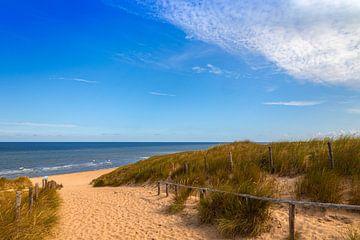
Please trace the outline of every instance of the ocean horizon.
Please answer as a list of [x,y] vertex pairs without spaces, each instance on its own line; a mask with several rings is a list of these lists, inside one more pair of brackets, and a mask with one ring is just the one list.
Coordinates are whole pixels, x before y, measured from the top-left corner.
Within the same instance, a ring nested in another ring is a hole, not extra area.
[[220,144],[220,142],[0,142],[0,177],[11,178],[22,176],[34,177],[69,173],[94,170],[118,167],[141,160],[143,160],[155,155],[167,154],[184,151],[201,150]]

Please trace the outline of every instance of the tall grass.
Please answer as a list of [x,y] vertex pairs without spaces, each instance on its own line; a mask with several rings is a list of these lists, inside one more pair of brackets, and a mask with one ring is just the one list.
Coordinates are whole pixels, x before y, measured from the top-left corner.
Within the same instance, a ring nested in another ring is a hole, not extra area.
[[26,187],[30,187],[32,184],[31,180],[27,177],[19,177],[15,179],[8,179],[1,177],[0,180],[0,190],[14,189],[18,189],[18,190],[26,188]]
[[325,169],[320,169],[318,170],[313,170],[309,172],[305,175],[303,180],[298,183],[296,189],[297,197],[301,198],[305,197],[313,201],[325,202],[336,203],[341,203],[343,189],[342,188],[341,179],[335,172]]
[[58,220],[58,216],[57,215],[60,203],[60,199],[56,190],[44,190],[39,193],[38,199],[34,203],[31,215],[28,211],[28,194],[25,192],[22,193],[22,202],[19,219],[15,221],[15,191],[1,192],[0,195],[0,239],[5,240],[38,240],[44,239],[49,236]]
[[[156,156],[136,163],[121,167],[110,173],[93,180],[93,186],[116,186],[127,184],[151,183],[160,180],[168,180],[192,186],[202,186],[262,196],[273,196],[277,189],[276,182],[271,182],[269,175],[286,177],[303,176],[297,184],[297,197],[316,201],[337,203],[342,201],[342,184],[344,179],[360,174],[360,139],[352,136],[335,139],[315,139],[307,141],[289,142],[276,142],[269,144],[259,144],[246,141],[216,146],[205,151],[195,151]],[[245,236],[258,234],[266,223],[268,216],[269,203],[245,200],[237,197],[225,195],[209,194],[207,198],[200,202],[199,211],[200,217],[203,222],[212,222],[222,233],[231,235],[238,234]],[[184,193],[174,200],[172,207],[174,212],[181,210],[189,193]],[[332,141],[335,169],[330,169],[328,154],[328,141]],[[274,163],[274,170],[270,166],[268,145],[272,147],[272,155]],[[352,193],[354,202],[360,194],[360,188],[354,187]],[[232,152],[233,170],[229,165],[229,152]],[[188,171],[184,168],[184,163],[188,163]]]

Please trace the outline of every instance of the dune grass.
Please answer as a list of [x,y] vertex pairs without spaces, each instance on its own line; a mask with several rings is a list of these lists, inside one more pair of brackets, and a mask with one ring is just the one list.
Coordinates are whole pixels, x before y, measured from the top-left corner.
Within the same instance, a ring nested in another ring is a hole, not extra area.
[[32,184],[31,180],[27,177],[19,177],[15,179],[8,179],[1,177],[0,180],[0,191],[2,190],[13,189],[20,190],[31,186]]
[[[28,208],[28,192],[22,192],[21,214],[19,219],[15,221],[15,191],[5,191],[0,193],[0,239],[5,240],[39,240],[44,239],[51,234],[51,232],[58,220],[58,211],[60,204],[60,198],[55,189],[48,189],[43,191],[40,191],[38,199],[34,203],[32,213],[29,215]],[[12,185],[17,189],[24,185],[18,185],[20,186]]]
[[[339,203],[343,201],[342,191],[344,180],[360,175],[360,138],[348,136],[335,139],[316,139],[307,141],[289,142],[276,142],[269,144],[259,144],[247,141],[220,145],[204,151],[193,151],[157,156],[121,167],[92,181],[94,187],[107,186],[117,186],[125,184],[134,184],[149,183],[161,180],[167,180],[187,185],[208,187],[235,192],[247,193],[260,196],[275,196],[277,189],[276,182],[272,181],[276,176],[289,177],[302,176],[296,186],[297,197],[314,201]],[[199,203],[199,214],[201,221],[213,223],[224,235],[231,235],[254,236],[262,231],[268,219],[269,203],[243,199],[228,195],[211,193]],[[189,193],[184,192],[175,198],[171,208],[173,212],[181,211]],[[335,165],[334,169],[330,168],[328,156],[328,144],[331,140]],[[354,186],[351,191],[353,203],[357,203],[360,193],[360,187]],[[270,167],[269,148],[271,145],[274,167]],[[233,164],[229,163],[229,155],[231,151]]]
[[341,202],[343,189],[342,188],[341,179],[335,172],[325,169],[314,169],[306,173],[303,180],[298,183],[296,188],[297,198],[307,198],[312,201],[339,203]]

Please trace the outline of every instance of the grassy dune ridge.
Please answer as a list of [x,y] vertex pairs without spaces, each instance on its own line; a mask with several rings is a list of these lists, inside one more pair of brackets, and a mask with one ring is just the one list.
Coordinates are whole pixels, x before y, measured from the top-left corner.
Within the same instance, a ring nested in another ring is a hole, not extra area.
[[[301,176],[296,185],[296,197],[300,199],[327,202],[360,204],[360,190],[359,186],[360,172],[360,137],[345,136],[337,139],[318,139],[306,141],[290,142],[277,142],[271,143],[274,163],[274,169],[270,169],[268,145],[255,143],[247,141],[220,145],[204,151],[195,151],[156,156],[136,163],[121,167],[108,174],[101,176],[93,181],[93,186],[117,186],[132,183],[138,184],[148,182],[154,182],[160,180],[168,180],[188,185],[199,186],[205,186],[228,191],[246,193],[259,196],[276,196],[277,192],[276,176],[289,177]],[[236,196],[212,193],[199,203],[199,213],[201,221],[212,223],[225,235],[234,235],[253,236],[258,234],[264,229],[269,218],[269,203],[254,200],[246,201]],[[170,208],[173,212],[181,211],[183,204],[191,193],[182,190]],[[334,169],[330,168],[328,157],[328,141],[332,142],[335,165]],[[350,199],[345,198],[345,188],[349,188]],[[229,152],[232,152],[233,168],[229,162]]]
[[[58,221],[58,211],[60,204],[60,197],[55,189],[45,189],[47,190],[40,191],[38,200],[34,201],[33,210],[31,214],[28,213],[28,193],[24,191],[22,193],[22,198],[20,219],[15,220],[15,191],[4,191],[0,192],[0,239],[7,240],[28,240],[33,239],[39,240],[44,239],[51,234],[52,229]],[[14,180],[3,179],[5,178],[0,179],[0,188],[8,189],[12,188],[18,190],[32,185],[30,179],[25,177],[21,177]]]

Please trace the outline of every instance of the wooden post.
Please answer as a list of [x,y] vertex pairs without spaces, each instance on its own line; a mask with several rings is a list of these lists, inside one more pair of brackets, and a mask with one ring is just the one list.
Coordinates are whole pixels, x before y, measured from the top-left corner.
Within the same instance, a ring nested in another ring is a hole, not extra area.
[[189,167],[187,162],[185,162],[184,165],[184,171],[186,175],[189,171]]
[[45,181],[46,180],[42,179],[42,189],[46,188],[45,187]]
[[160,195],[160,182],[157,182],[157,187],[158,191],[157,195]]
[[289,204],[289,240],[295,240],[295,205],[290,203]]
[[206,191],[205,189],[200,189],[200,199],[204,199]]
[[178,194],[178,185],[174,185],[175,191],[175,195],[177,198]]
[[328,150],[329,164],[332,170],[333,168],[334,170],[334,164],[333,153],[332,146],[331,142],[329,142],[327,143],[328,147]]
[[230,172],[233,172],[234,166],[232,155],[232,152],[229,152],[229,166]]
[[45,186],[45,188],[48,188],[48,180],[46,179],[44,180]]
[[269,154],[269,159],[270,169],[271,173],[274,173],[275,169],[274,168],[274,164],[272,152],[272,147],[270,146],[268,146]]
[[39,191],[39,185],[37,182],[35,185],[35,197],[34,195],[36,201],[38,199]]
[[167,182],[166,184],[166,197],[170,196],[169,195],[169,188],[168,190],[169,186]]
[[32,212],[33,204],[34,196],[33,187],[29,187],[29,192],[28,197],[29,197],[28,201],[30,202],[28,202],[29,206],[29,210],[28,208],[30,215]]
[[15,218],[17,221],[20,217],[21,207],[21,193],[22,195],[21,191],[16,191],[16,195],[15,210]]

